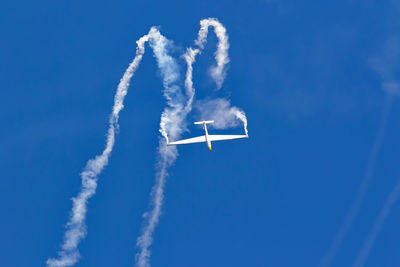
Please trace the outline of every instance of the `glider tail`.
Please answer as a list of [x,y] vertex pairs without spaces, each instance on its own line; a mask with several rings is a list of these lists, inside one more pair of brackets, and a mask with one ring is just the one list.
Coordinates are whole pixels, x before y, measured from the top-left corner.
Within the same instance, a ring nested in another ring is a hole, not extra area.
[[204,121],[194,122],[194,124],[199,125],[205,124],[209,124],[214,123],[214,120],[209,120],[211,121]]

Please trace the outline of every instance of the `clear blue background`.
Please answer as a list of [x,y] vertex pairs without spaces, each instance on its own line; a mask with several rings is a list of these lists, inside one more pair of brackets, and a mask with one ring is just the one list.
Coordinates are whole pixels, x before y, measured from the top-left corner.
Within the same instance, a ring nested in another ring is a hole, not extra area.
[[[228,96],[233,104],[245,110],[249,120],[249,140],[215,143],[211,153],[201,144],[178,148],[180,155],[170,171],[162,217],[153,239],[151,266],[317,266],[342,222],[365,172],[368,156],[375,138],[386,97],[381,88],[384,77],[371,66],[371,58],[391,59],[387,66],[394,79],[400,78],[400,57],[396,49],[387,51],[387,41],[399,36],[399,1],[295,1],[289,0],[211,1],[4,1],[0,5],[0,123],[0,180],[0,266],[44,266],[47,258],[56,256],[71,207],[71,198],[78,193],[81,181],[79,175],[87,160],[102,152],[116,85],[135,53],[135,41],[154,25],[160,25],[162,33],[175,42],[177,56],[196,39],[200,19],[215,16],[226,26],[231,44],[228,76],[219,96]],[[80,245],[82,259],[76,266],[134,266],[135,241],[142,226],[142,213],[147,210],[151,188],[154,183],[154,169],[160,112],[164,107],[160,78],[151,52],[148,48],[141,65],[134,77],[120,117],[120,132],[109,164],[100,176],[97,194],[90,200],[87,218],[88,236]],[[386,128],[386,137],[378,156],[375,175],[360,213],[334,261],[333,266],[351,265],[387,195],[400,177],[399,155],[400,147],[400,102],[395,98]],[[375,244],[366,266],[400,266],[400,205],[396,204]],[[217,38],[211,33],[207,48],[195,65],[194,82],[200,96],[217,96],[213,91],[214,86],[207,74],[207,67],[212,63]],[[202,132],[193,127],[189,136]],[[238,129],[223,132],[242,132]]]

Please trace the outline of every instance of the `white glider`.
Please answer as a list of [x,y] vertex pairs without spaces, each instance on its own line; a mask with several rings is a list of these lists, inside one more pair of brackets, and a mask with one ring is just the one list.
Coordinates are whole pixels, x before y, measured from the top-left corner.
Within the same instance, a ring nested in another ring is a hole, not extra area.
[[248,138],[248,135],[209,135],[208,133],[206,124],[214,123],[213,119],[210,121],[203,121],[193,123],[195,124],[201,124],[205,132],[205,135],[187,139],[179,140],[180,141],[171,142],[167,144],[168,146],[185,144],[196,143],[206,142],[207,145],[209,150],[211,151],[211,142],[213,141],[228,140],[237,139]]

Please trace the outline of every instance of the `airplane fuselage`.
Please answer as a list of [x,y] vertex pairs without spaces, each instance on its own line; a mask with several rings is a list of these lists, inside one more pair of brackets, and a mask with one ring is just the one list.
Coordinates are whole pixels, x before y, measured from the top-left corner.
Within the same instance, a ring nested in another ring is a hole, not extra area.
[[204,121],[202,125],[205,132],[205,136],[206,142],[207,145],[209,150],[211,151],[212,150],[211,141],[209,139],[207,128],[206,124]]
[[205,142],[207,146],[210,151],[212,150],[211,142],[213,141],[230,140],[235,139],[248,138],[247,132],[246,131],[246,135],[209,135],[208,132],[207,127],[206,125],[210,123],[214,123],[213,119],[208,121],[202,121],[194,122],[194,124],[198,125],[202,125],[203,130],[205,131],[205,135],[195,137],[176,141],[172,142],[168,142],[168,139],[167,141],[167,145],[170,146],[186,144],[195,143]]

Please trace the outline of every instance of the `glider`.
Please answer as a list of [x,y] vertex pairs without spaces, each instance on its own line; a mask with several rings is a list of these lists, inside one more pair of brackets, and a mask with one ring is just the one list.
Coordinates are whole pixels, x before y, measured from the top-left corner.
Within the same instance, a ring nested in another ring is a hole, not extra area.
[[194,122],[194,124],[198,125],[202,125],[203,128],[205,132],[205,135],[192,138],[186,139],[181,140],[167,143],[168,146],[185,144],[196,143],[206,142],[207,145],[209,150],[211,151],[211,142],[213,141],[228,140],[237,139],[248,138],[248,135],[209,135],[207,130],[207,126],[205,125],[210,124],[215,122],[212,120],[210,121],[204,121]]

